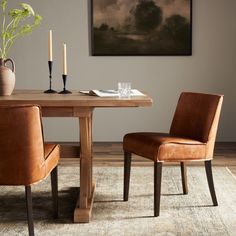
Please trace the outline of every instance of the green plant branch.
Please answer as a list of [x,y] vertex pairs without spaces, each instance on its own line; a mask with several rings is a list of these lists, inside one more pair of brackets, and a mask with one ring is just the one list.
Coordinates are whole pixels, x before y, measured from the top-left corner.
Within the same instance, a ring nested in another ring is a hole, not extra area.
[[[31,33],[34,28],[39,24],[41,20],[39,20],[39,18],[41,19],[41,17],[37,15],[35,17],[34,23],[30,25],[31,24],[27,24],[19,29],[17,33],[15,33],[15,29],[17,28],[13,27],[11,33],[13,36],[7,40],[9,41],[6,42],[6,47],[5,45],[6,50],[6,54],[8,54],[9,50],[13,44],[16,39],[21,36],[28,33]],[[18,21],[23,20],[24,20],[24,18],[23,18]],[[17,23],[15,24],[20,24],[18,23]],[[13,25],[15,25],[14,23]]]
[[[11,19],[9,23],[6,26],[6,14],[7,0],[2,0],[1,4],[3,18],[1,36],[2,43],[0,50],[0,58],[6,59],[10,49],[14,43],[16,39],[28,33],[31,33],[33,29],[41,23],[42,17],[39,15],[35,14],[33,9],[32,8],[29,4],[21,3],[20,5],[22,9],[14,9],[10,10],[8,14]],[[34,20],[32,24],[28,24],[23,22],[28,18],[32,17],[33,15],[34,19]]]
[[1,36],[2,42],[1,42],[2,44],[1,53],[0,57],[3,57],[4,55],[4,49],[3,50],[2,48],[4,48],[5,41],[4,33],[5,29],[5,21],[6,15],[5,13],[7,2],[6,0],[3,0],[1,4],[2,11],[3,15],[2,13],[3,17],[2,28]]
[[3,0],[1,4],[3,15],[2,31],[3,34],[5,27],[5,19],[6,21],[5,17],[6,13],[5,14],[7,4],[7,0]]

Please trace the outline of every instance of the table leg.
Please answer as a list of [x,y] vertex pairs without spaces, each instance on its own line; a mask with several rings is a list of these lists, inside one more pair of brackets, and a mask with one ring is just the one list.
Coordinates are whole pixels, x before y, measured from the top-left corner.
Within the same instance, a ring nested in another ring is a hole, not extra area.
[[83,117],[79,117],[80,129],[80,194],[74,214],[74,222],[85,222],[83,223],[89,222],[91,215],[92,208],[93,202],[94,197],[95,185],[92,181],[92,112],[87,116]]

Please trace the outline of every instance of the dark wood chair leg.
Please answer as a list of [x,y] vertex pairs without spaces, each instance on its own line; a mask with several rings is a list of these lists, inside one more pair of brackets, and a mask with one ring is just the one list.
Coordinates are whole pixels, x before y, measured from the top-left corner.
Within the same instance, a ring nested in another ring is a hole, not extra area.
[[154,215],[155,217],[159,216],[160,212],[160,204],[161,188],[162,169],[162,162],[154,162]]
[[31,186],[25,186],[25,190],[26,202],[27,212],[28,226],[29,236],[34,236],[34,231],[33,218],[32,203]]
[[124,182],[123,199],[124,201],[128,201],[129,191],[130,177],[131,161],[131,155],[132,157],[131,153],[127,152],[124,152]]
[[184,162],[180,162],[181,170],[182,186],[183,190],[183,194],[188,194],[188,190],[187,179],[187,171],[186,166]]
[[58,217],[58,173],[57,173],[58,171],[56,166],[52,171],[51,174],[51,187],[52,191],[53,205],[53,212],[54,210],[53,215],[56,220]]
[[211,160],[207,161],[205,161],[205,167],[207,179],[210,192],[213,203],[214,206],[218,206],[218,204],[215,191],[212,172],[212,167]]

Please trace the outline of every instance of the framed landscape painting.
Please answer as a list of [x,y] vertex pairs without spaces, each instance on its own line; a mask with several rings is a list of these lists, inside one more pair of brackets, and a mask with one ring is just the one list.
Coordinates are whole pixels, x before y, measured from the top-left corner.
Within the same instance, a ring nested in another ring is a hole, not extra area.
[[91,0],[91,43],[92,55],[97,56],[149,56],[147,55],[154,56],[192,55],[192,0]]

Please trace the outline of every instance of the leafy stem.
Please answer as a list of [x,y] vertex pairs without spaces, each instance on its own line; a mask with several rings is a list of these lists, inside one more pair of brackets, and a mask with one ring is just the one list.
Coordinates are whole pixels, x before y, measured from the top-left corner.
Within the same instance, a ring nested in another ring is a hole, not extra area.
[[[1,41],[0,54],[0,58],[6,59],[8,54],[11,47],[14,43],[17,38],[26,34],[31,33],[33,29],[41,23],[42,17],[34,12],[33,8],[28,4],[24,3],[20,3],[21,9],[13,9],[8,12],[9,20],[9,22],[6,26],[6,16],[7,0],[2,0],[0,4],[2,12],[2,20]],[[35,18],[34,19],[32,23],[25,23],[26,19],[31,17]]]

